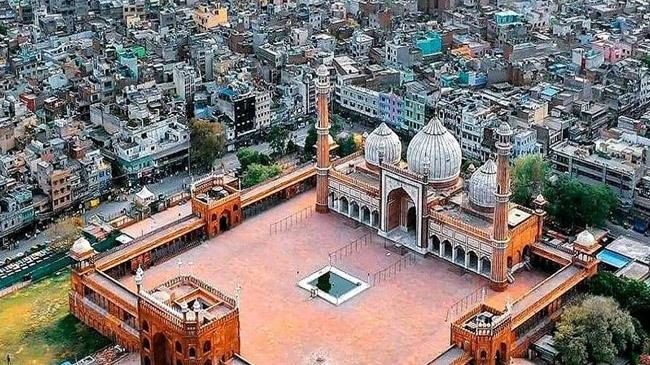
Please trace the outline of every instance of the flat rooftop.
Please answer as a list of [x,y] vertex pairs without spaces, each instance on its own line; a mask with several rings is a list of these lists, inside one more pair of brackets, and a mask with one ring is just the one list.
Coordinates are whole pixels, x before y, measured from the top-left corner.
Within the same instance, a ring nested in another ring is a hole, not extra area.
[[[450,323],[446,321],[447,310],[455,303],[489,283],[486,279],[462,270],[442,260],[419,257],[414,265],[409,266],[392,278],[375,285],[338,306],[319,298],[312,299],[309,292],[297,286],[298,281],[329,264],[329,253],[370,232],[347,219],[333,213],[324,215],[316,214],[277,234],[270,234],[269,225],[315,203],[315,191],[311,190],[263,213],[247,219],[240,225],[196,247],[145,271],[143,288],[150,290],[181,272],[193,276],[227,293],[234,293],[237,283],[242,286],[240,311],[242,355],[254,364],[308,364],[321,357],[329,364],[426,364],[449,347]],[[335,266],[365,281],[368,274],[395,263],[400,256],[385,249],[383,244],[373,243],[335,261]],[[541,273],[524,271],[516,274],[516,281],[506,292],[496,293],[488,290],[488,304],[502,309],[507,300],[513,301],[545,278]],[[131,289],[136,288],[132,276],[126,276],[120,281]],[[371,233],[375,243],[382,239]]]
[[155,230],[163,227],[172,222],[188,216],[192,214],[191,208],[191,204],[188,202],[167,209],[148,218],[121,229],[121,232],[134,239],[147,234]]
[[625,256],[638,261],[649,266],[650,262],[650,245],[626,236],[620,236],[608,245],[605,248],[609,250]]

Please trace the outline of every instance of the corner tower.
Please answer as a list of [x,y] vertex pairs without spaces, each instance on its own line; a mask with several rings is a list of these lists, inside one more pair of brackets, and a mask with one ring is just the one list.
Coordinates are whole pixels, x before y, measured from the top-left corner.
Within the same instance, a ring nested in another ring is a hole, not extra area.
[[316,70],[317,80],[317,107],[318,119],[316,127],[317,133],[317,158],[316,175],[317,179],[316,186],[317,191],[316,212],[321,213],[325,213],[329,212],[328,203],[328,175],[330,166],[329,145],[329,116],[328,107],[330,87],[329,72],[326,66],[322,65]]
[[510,180],[509,161],[512,148],[511,141],[512,131],[509,125],[504,122],[498,127],[497,131],[498,139],[496,144],[497,152],[497,169],[495,199],[495,203],[492,238],[494,247],[493,252],[491,285],[494,290],[502,291],[508,286],[508,269],[507,264],[506,251],[510,241],[510,237],[508,225],[508,217],[510,198],[511,194],[510,187]]

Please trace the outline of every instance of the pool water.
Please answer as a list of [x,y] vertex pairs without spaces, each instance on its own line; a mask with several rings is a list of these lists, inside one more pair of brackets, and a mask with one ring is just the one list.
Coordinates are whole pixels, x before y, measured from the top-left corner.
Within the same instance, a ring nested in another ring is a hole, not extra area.
[[350,291],[358,286],[358,285],[340,276],[333,272],[329,271],[309,283],[316,287],[324,292],[337,298],[338,298]]
[[623,267],[629,263],[632,260],[616,252],[605,249],[597,254],[597,258],[603,262],[612,266],[619,269]]

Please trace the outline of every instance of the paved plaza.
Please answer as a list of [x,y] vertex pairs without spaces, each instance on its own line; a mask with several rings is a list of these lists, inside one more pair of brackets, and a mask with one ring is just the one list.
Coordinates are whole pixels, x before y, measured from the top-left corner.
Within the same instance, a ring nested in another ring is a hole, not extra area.
[[[438,259],[419,257],[414,265],[409,266],[392,278],[376,285],[338,306],[333,305],[319,298],[311,299],[309,293],[296,285],[298,281],[328,264],[328,253],[370,232],[335,214],[315,214],[284,231],[270,235],[268,225],[315,203],[315,191],[309,191],[255,217],[193,249],[145,271],[144,288],[150,289],[178,274],[191,274],[222,290],[233,293],[237,284],[242,286],[240,319],[242,355],[257,365],[274,364],[425,364],[449,346],[450,325],[446,320],[447,310],[456,302],[488,284],[487,280]],[[388,266],[401,257],[395,253],[390,253],[380,244],[372,244],[343,258],[334,265],[364,280],[364,275]],[[544,278],[541,273],[524,272],[516,275],[516,281],[505,294],[489,292],[489,304],[504,306],[506,300],[514,300]],[[135,285],[132,276],[121,280],[132,289]]]

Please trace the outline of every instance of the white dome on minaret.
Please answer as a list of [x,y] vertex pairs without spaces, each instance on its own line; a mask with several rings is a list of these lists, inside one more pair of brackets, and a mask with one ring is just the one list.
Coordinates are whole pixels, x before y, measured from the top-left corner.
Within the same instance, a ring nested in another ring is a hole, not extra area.
[[470,202],[475,205],[484,208],[495,208],[495,193],[497,186],[497,165],[490,159],[472,174],[468,182],[468,193]]
[[377,166],[379,165],[380,155],[383,154],[383,161],[390,164],[395,164],[400,162],[402,145],[400,140],[396,133],[385,123],[381,123],[372,133],[368,135],[365,141],[364,151],[366,160],[369,164]]
[[[408,167],[411,171],[425,175],[428,175],[429,182],[438,183],[443,183],[455,181],[459,177],[462,160],[462,155],[460,145],[453,135],[448,131],[437,117],[433,117],[425,127],[415,135],[408,146],[407,155]],[[423,170],[428,169],[428,172]]]

